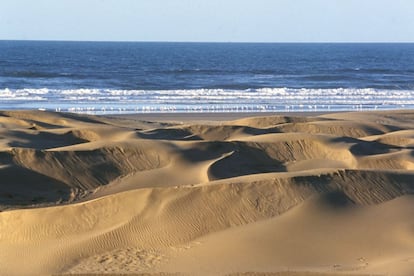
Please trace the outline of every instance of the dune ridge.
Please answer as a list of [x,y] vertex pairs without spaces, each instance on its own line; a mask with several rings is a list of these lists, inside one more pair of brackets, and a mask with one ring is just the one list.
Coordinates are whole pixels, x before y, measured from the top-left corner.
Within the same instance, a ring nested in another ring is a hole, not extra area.
[[33,111],[1,111],[0,120],[0,275],[91,275],[96,274],[127,275],[412,275],[414,271],[414,224],[411,219],[414,214],[414,111],[401,111],[344,113],[301,116],[273,115],[246,117],[209,121],[206,114],[203,120],[161,117],[159,121],[137,116],[95,116]]

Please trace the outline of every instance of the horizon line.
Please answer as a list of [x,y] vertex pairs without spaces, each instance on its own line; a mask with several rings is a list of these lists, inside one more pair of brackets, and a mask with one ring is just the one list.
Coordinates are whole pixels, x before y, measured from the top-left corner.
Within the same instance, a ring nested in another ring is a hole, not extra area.
[[194,43],[194,44],[198,43],[225,44],[414,44],[414,41],[194,41],[156,40],[82,40],[60,39],[0,39],[1,42],[8,41],[12,41],[43,42],[83,42],[106,43]]

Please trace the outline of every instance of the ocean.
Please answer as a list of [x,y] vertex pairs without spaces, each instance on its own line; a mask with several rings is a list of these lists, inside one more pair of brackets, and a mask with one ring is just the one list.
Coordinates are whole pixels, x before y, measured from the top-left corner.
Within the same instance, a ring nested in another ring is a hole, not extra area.
[[231,43],[169,43],[147,42],[72,42],[38,41],[0,41],[0,109],[34,109],[99,114],[157,112],[232,112],[327,111],[401,109],[414,109],[414,44],[313,44]]

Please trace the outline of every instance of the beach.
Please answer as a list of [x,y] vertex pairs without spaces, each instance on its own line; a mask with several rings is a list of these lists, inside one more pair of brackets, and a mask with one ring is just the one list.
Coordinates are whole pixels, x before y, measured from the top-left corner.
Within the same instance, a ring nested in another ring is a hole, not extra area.
[[344,275],[414,275],[414,110],[388,110],[364,112],[208,113],[133,114],[100,116],[27,110],[0,111],[0,275],[289,275],[293,276]]

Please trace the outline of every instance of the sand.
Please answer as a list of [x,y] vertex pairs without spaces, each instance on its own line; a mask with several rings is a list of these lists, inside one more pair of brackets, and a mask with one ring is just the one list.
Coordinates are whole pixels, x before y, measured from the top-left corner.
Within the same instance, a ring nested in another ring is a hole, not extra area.
[[309,114],[198,114],[94,116],[36,111],[1,111],[0,117],[0,275],[276,275],[305,276],[328,275],[414,275],[414,125],[414,111],[403,111]]

